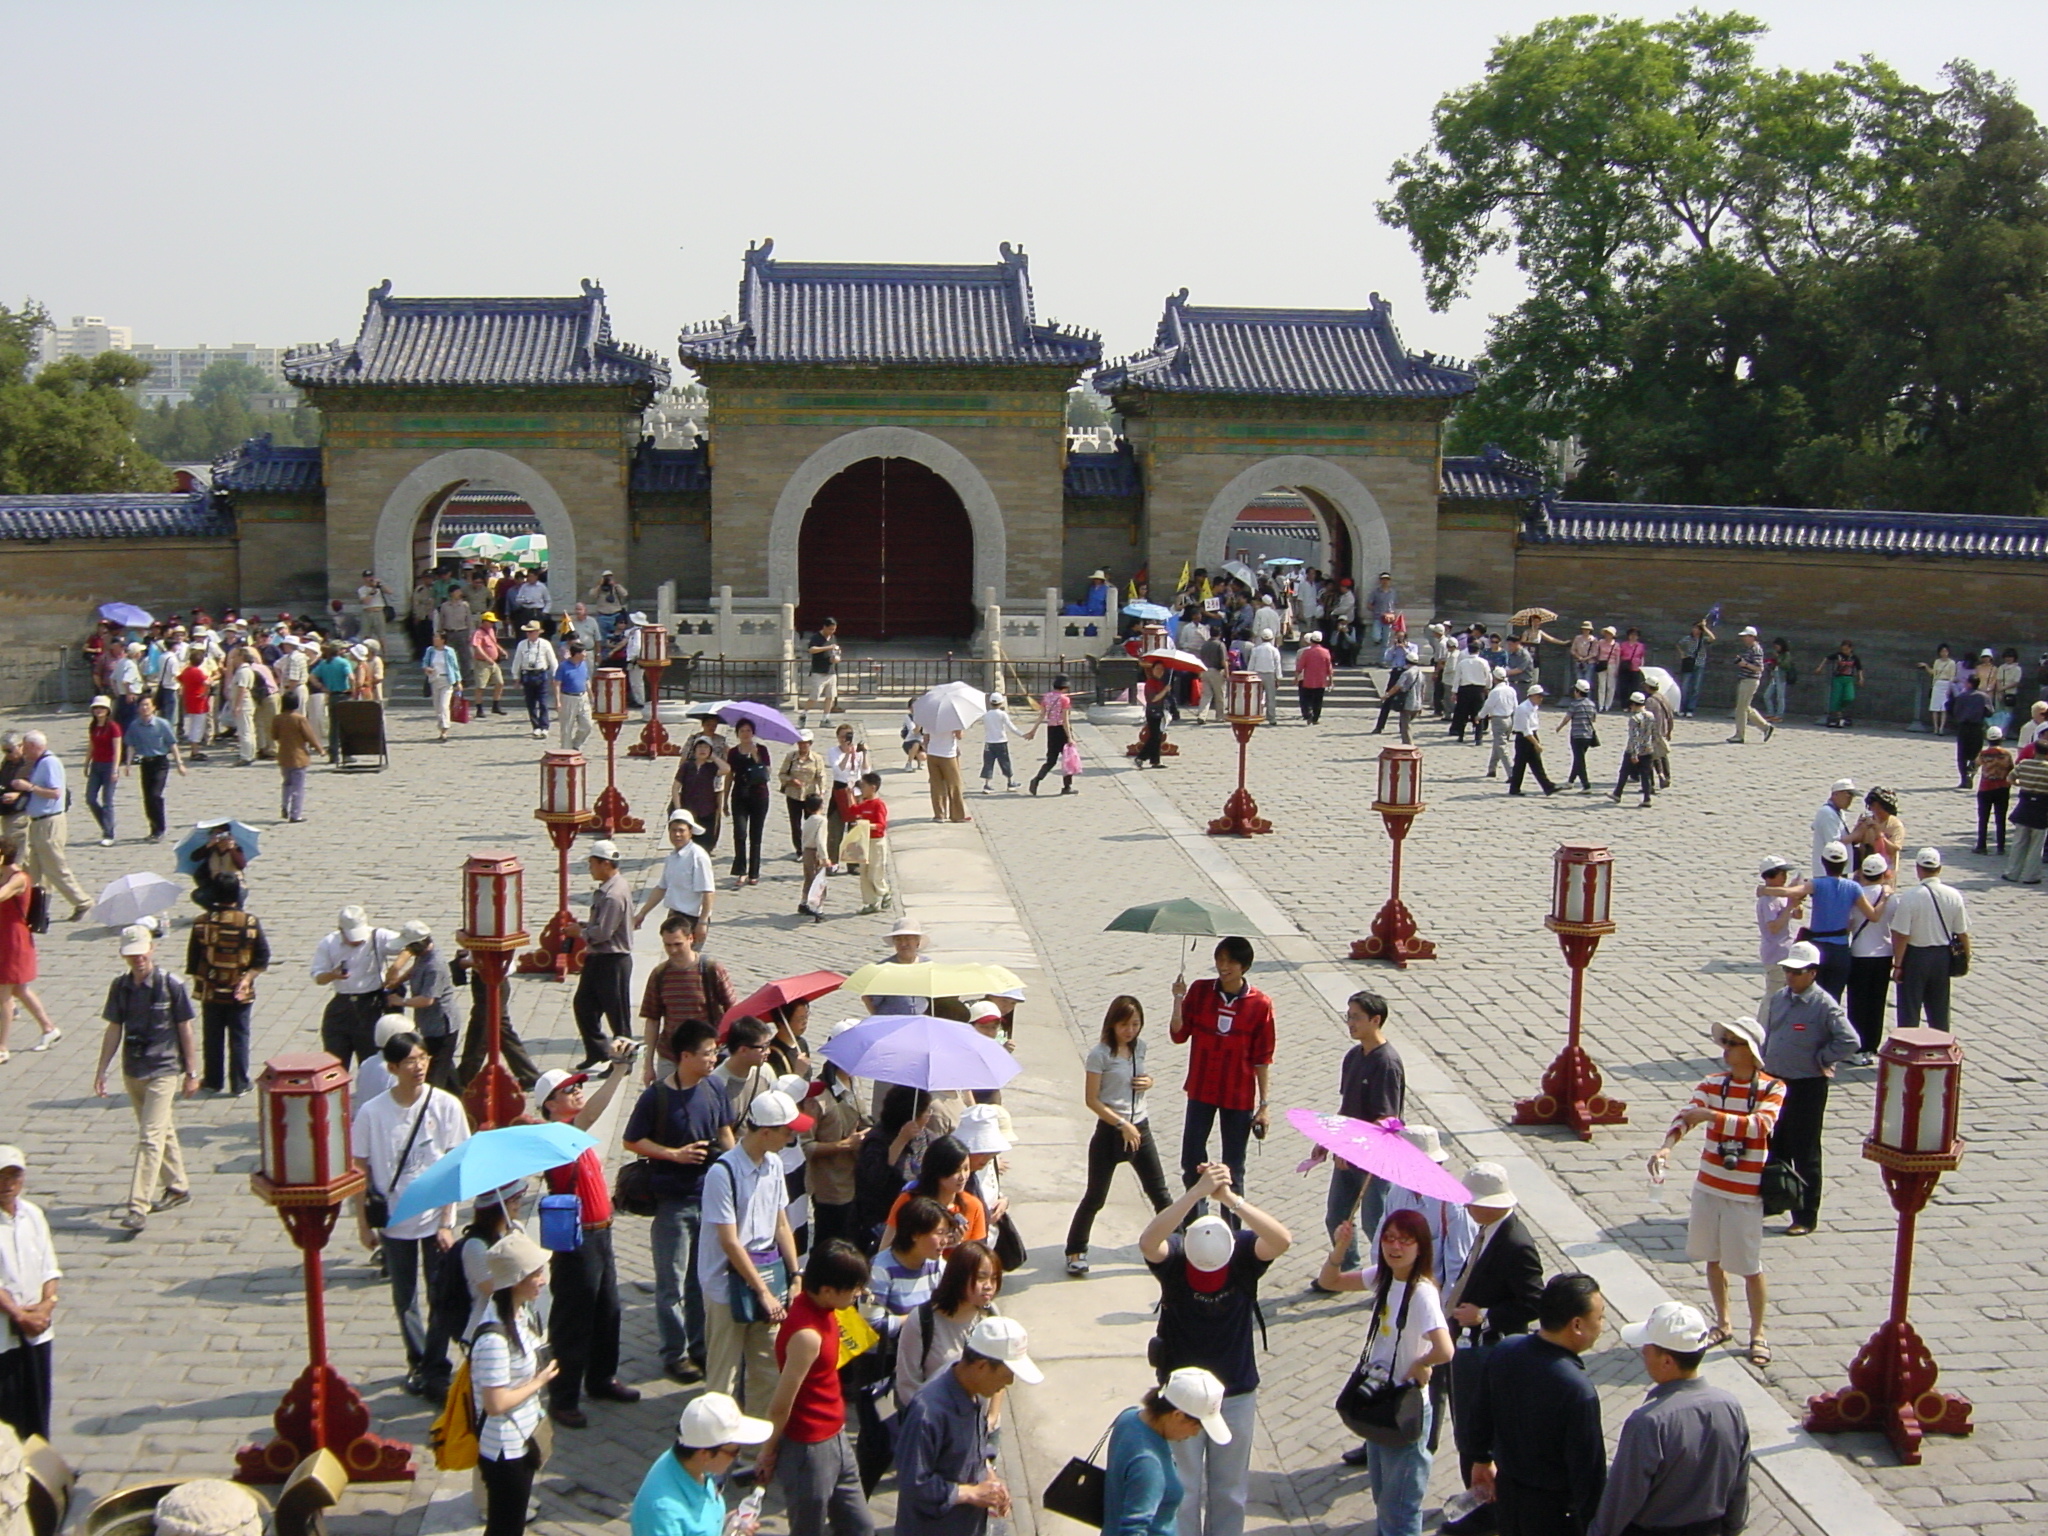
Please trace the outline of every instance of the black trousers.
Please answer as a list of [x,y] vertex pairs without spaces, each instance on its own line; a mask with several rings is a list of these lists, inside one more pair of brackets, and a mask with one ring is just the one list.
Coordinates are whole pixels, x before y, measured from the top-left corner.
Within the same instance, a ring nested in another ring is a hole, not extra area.
[[1908,944],[1900,958],[1900,972],[1896,992],[1897,1028],[1927,1027],[1945,1031],[1950,1029],[1951,959],[1947,944],[1926,945]]
[[783,796],[788,816],[791,845],[793,851],[801,852],[801,825],[804,818],[804,812],[802,804],[799,800]]
[[[455,1071],[459,1086],[451,1090],[459,1093],[480,1071],[485,1061],[488,1043],[488,1026],[481,1007],[474,1010],[463,1035],[459,1063]],[[500,1029],[500,1049],[503,1062],[523,1089],[530,1089],[539,1079],[541,1071],[531,1058],[512,1024],[508,1005]],[[429,1050],[436,1050],[436,1041],[429,1039]]]
[[538,1448],[529,1440],[525,1455],[502,1461],[487,1455],[479,1455],[477,1469],[486,1492],[486,1516],[482,1536],[519,1536],[526,1529],[528,1504],[539,1463]]
[[1867,957],[1851,956],[1845,1009],[1865,1051],[1875,1052],[1882,1041],[1886,1000],[1890,984],[1890,956],[1881,955]]
[[1400,706],[1401,694],[1396,691],[1396,685],[1406,669],[1390,671],[1387,690],[1377,717],[1375,733],[1384,732],[1389,714]]
[[1577,782],[1589,791],[1591,787],[1585,755],[1592,745],[1590,739],[1572,736],[1570,742],[1572,762],[1565,784]]
[[50,1439],[50,1416],[52,1403],[54,1344],[47,1339],[39,1343],[24,1343],[0,1356],[0,1422],[6,1423],[24,1440],[32,1434]]
[[375,1053],[374,1027],[383,1010],[383,995],[381,991],[361,994],[334,994],[324,1008],[321,1029],[322,1048],[350,1067]]
[[1821,1203],[1823,1170],[1822,1137],[1830,1080],[1823,1077],[1786,1079],[1784,1105],[1772,1136],[1768,1162],[1789,1164],[1804,1178],[1806,1189],[1806,1203],[1790,1212],[1794,1225],[1814,1226]]
[[594,1060],[609,1057],[610,1049],[602,1023],[608,1020],[614,1038],[632,1038],[630,986],[632,959],[630,954],[586,954],[571,1010],[587,1051],[587,1059]]
[[1455,700],[1450,723],[1452,738],[1462,741],[1466,727],[1470,723],[1477,730],[1478,712],[1484,702],[1487,690],[1483,684],[1462,684],[1456,689]]
[[611,1226],[583,1229],[581,1246],[571,1252],[554,1254],[550,1280],[556,1291],[549,1319],[549,1337],[560,1363],[560,1370],[549,1388],[552,1408],[577,1408],[582,1392],[599,1390],[618,1377],[621,1313]]
[[1987,852],[1987,835],[1991,825],[1996,827],[1997,852],[2004,854],[2007,850],[2006,821],[2009,809],[2011,791],[2009,784],[1990,790],[1980,789],[1977,794],[1977,831],[1975,851],[1981,854]]
[[[170,759],[166,756],[140,758],[138,763],[141,793],[147,821],[152,836],[161,836],[168,830],[164,792],[171,766]],[[2001,850],[2003,833],[2001,826]]]
[[[217,1091],[225,1084],[231,1091],[240,1092],[251,1086],[249,1066],[252,1002],[226,1002],[204,1001],[201,1005],[202,1035],[202,1087]],[[223,1078],[224,1054],[227,1074]]]
[[1166,720],[1164,712],[1148,709],[1145,715],[1140,738],[1140,750],[1135,761],[1139,763],[1147,763],[1156,768],[1161,767],[1161,752],[1166,738]]
[[1233,1189],[1242,1194],[1244,1190],[1245,1158],[1255,1116],[1254,1111],[1223,1108],[1190,1098],[1185,1105],[1181,1157],[1184,1189],[1195,1184],[1201,1165],[1209,1161],[1208,1146],[1211,1131],[1220,1120],[1220,1160],[1230,1169]]
[[811,1231],[814,1245],[820,1247],[834,1239],[841,1239],[860,1246],[857,1202],[850,1201],[843,1204],[830,1204],[813,1200],[811,1207]]
[[1612,795],[1618,801],[1630,779],[1639,779],[1642,799],[1647,804],[1652,800],[1654,791],[1654,758],[1647,756],[1632,756],[1625,753],[1622,759],[1620,768]]
[[1149,1121],[1139,1122],[1140,1143],[1135,1152],[1127,1147],[1120,1130],[1098,1119],[1087,1150],[1087,1185],[1070,1223],[1065,1252],[1069,1255],[1086,1254],[1094,1221],[1106,1201],[1116,1168],[1127,1161],[1131,1165],[1155,1213],[1171,1203]]
[[1301,686],[1298,688],[1300,715],[1309,724],[1319,724],[1322,716],[1323,704],[1326,689]]
[[1520,1482],[1504,1475],[1496,1479],[1496,1529],[1500,1536],[1577,1536],[1591,1521],[1590,1511],[1584,1521],[1574,1518],[1567,1493]]
[[[1031,782],[1033,788],[1058,766],[1061,753],[1069,739],[1067,728],[1061,725],[1048,725],[1046,756],[1043,764]],[[1062,775],[1063,785],[1071,785],[1071,776]]]
[[1976,758],[1983,750],[1985,743],[1986,722],[1981,721],[1955,724],[1957,769],[1960,783],[1967,785],[1970,781]]
[[760,853],[769,807],[767,790],[754,795],[734,794],[731,798],[731,810],[734,858],[731,872],[736,877],[759,879]]
[[467,1319],[449,1319],[435,1305],[442,1262],[460,1263],[458,1255],[444,1252],[433,1234],[417,1239],[396,1238],[386,1232],[381,1241],[394,1310],[400,1324],[410,1376],[417,1378],[430,1394],[444,1395],[452,1374],[448,1348],[455,1332]]
[[1529,735],[1517,733],[1514,740],[1514,756],[1508,779],[1508,791],[1513,794],[1522,794],[1525,774],[1532,773],[1545,793],[1555,792],[1556,787],[1545,772],[1539,747]]

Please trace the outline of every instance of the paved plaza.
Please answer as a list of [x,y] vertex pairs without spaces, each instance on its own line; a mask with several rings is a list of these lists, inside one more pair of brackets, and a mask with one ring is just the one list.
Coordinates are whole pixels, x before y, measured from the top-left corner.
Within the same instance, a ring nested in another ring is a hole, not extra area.
[[[2048,1315],[2048,1230],[2033,1215],[2048,1176],[2034,1056],[2043,892],[2006,885],[1968,849],[1974,805],[1954,788],[1952,744],[1903,733],[1786,728],[1770,744],[1724,745],[1725,721],[1681,722],[1673,789],[1646,812],[1573,793],[1512,804],[1478,752],[1424,730],[1427,810],[1407,845],[1405,895],[1440,957],[1402,971],[1342,959],[1386,894],[1387,841],[1370,806],[1376,750],[1369,713],[1332,712],[1322,726],[1261,729],[1252,747],[1252,787],[1277,831],[1252,840],[1204,838],[1235,773],[1235,743],[1216,725],[1174,733],[1182,753],[1163,774],[1131,773],[1118,752],[1132,727],[1083,727],[1080,796],[970,795],[974,826],[932,826],[922,777],[895,771],[893,718],[868,720],[885,773],[901,892],[942,953],[1010,963],[1032,987],[1018,1030],[1023,1073],[1004,1093],[1020,1136],[1008,1184],[1033,1261],[1005,1289],[1051,1379],[1014,1393],[1003,1458],[1014,1487],[1038,1490],[1143,1388],[1154,1288],[1132,1246],[1146,1211],[1125,1178],[1098,1225],[1094,1274],[1080,1282],[1059,1274],[1060,1240],[1082,1177],[1081,1057],[1112,995],[1135,992],[1149,1010],[1161,1151],[1174,1163],[1183,1052],[1164,1039],[1176,942],[1101,930],[1124,905],[1183,893],[1240,905],[1268,932],[1254,976],[1279,1010],[1275,1107],[1333,1104],[1344,1039],[1335,1002],[1361,984],[1386,992],[1410,1073],[1410,1115],[1451,1132],[1454,1169],[1482,1154],[1512,1163],[1552,1264],[1592,1267],[1630,1319],[1656,1287],[1697,1303],[1703,1287],[1683,1255],[1684,1177],[1654,1193],[1640,1163],[1709,1061],[1708,1022],[1753,1009],[1759,992],[1749,890],[1763,853],[1805,861],[1810,814],[1837,776],[1897,787],[1909,843],[1943,846],[1972,905],[1978,964],[1958,986],[1969,1154],[1922,1219],[1915,1321],[1979,1424],[1972,1439],[1928,1438],[1924,1466],[1901,1468],[1879,1436],[1832,1436],[1817,1452],[1784,1430],[1810,1393],[1832,1388],[1886,1309],[1894,1222],[1874,1166],[1859,1160],[1875,1071],[1844,1070],[1830,1107],[1828,1195],[1816,1236],[1767,1238],[1774,1362],[1761,1372],[1728,1356],[1711,1369],[1744,1389],[1763,1451],[1753,1531],[2019,1531],[2048,1523],[2048,1464],[2027,1433],[2048,1406],[2035,1359]],[[109,930],[60,923],[44,941],[41,995],[67,1033],[56,1049],[0,1067],[0,1138],[24,1143],[68,1273],[58,1327],[57,1439],[91,1498],[158,1474],[223,1474],[304,1362],[298,1259],[276,1218],[248,1192],[255,1101],[200,1096],[180,1116],[197,1199],[133,1237],[114,1227],[134,1129],[125,1101],[91,1097],[99,1003],[119,964]],[[213,760],[171,784],[173,822],[234,813],[265,834],[250,890],[277,957],[258,989],[256,1056],[313,1047],[324,997],[305,965],[341,903],[360,900],[384,927],[417,917],[452,935],[463,858],[503,848],[525,857],[530,930],[553,908],[553,854],[532,817],[538,749],[517,717],[488,717],[440,747],[417,703],[394,705],[392,768],[383,774],[314,773],[307,824],[278,824],[276,771]],[[1297,1246],[1270,1274],[1253,1529],[1349,1532],[1370,1518],[1364,1475],[1337,1462],[1350,1443],[1329,1408],[1364,1331],[1358,1303],[1305,1290],[1320,1260],[1324,1175],[1293,1172],[1307,1147],[1279,1118],[1252,1157],[1247,1195],[1291,1226]],[[624,1510],[684,1395],[657,1368],[645,1228],[622,1218],[626,1377],[648,1392],[637,1406],[593,1405],[591,1430],[562,1432],[540,1484],[540,1532],[624,1530]],[[1616,922],[1587,979],[1587,1043],[1632,1117],[1589,1142],[1504,1124],[1562,1043],[1568,973],[1546,929],[1551,848],[1564,837],[1606,841],[1616,855]],[[852,882],[835,882],[825,924],[796,918],[796,876],[778,809],[759,888],[721,894],[713,947],[741,987],[816,965],[846,970],[883,952],[884,917],[855,917]],[[430,1413],[398,1390],[403,1363],[387,1298],[344,1223],[329,1251],[330,1340],[337,1366],[367,1394],[378,1431],[422,1443]],[[380,1536],[469,1527],[468,1476],[441,1477],[423,1456],[418,1483],[351,1489],[336,1530]],[[170,845],[144,845],[131,781],[119,847],[93,847],[82,797],[72,817],[74,867],[92,890],[131,870],[171,871]],[[511,1010],[543,1066],[578,1059],[566,987],[521,980]],[[1610,1436],[1646,1386],[1634,1355],[1610,1337],[1588,1362],[1605,1395]],[[653,825],[671,766],[621,762],[621,787]],[[81,781],[78,717],[39,720]],[[649,833],[626,841],[629,879],[657,856]],[[1456,1483],[1447,1439],[1432,1494]],[[850,999],[826,999],[820,1020],[859,1011]],[[167,949],[182,964],[183,915]]]

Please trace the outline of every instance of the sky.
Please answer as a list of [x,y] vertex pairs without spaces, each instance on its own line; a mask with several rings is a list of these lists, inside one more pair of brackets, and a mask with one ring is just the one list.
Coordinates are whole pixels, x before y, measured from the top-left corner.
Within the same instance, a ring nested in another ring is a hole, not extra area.
[[[1196,304],[1357,308],[1381,293],[1410,347],[1469,357],[1521,290],[1510,260],[1489,267],[1466,300],[1432,315],[1406,238],[1374,215],[1393,159],[1426,144],[1432,105],[1480,76],[1491,44],[1574,7],[1517,0],[1440,0],[1431,5],[1329,0],[894,3],[890,1],[526,0],[182,1],[0,0],[9,61],[0,112],[10,191],[0,222],[0,302],[40,301],[61,322],[86,312],[132,327],[139,345],[293,344],[355,334],[367,289],[388,276],[400,295],[572,294],[585,276],[605,284],[616,335],[672,358],[678,329],[731,311],[747,243],[768,236],[787,260],[988,262],[1005,239],[1028,250],[1040,317],[1099,331],[1111,356],[1148,346],[1165,296],[1185,285]],[[2033,0],[1759,1],[1765,63],[1815,69],[1867,52],[1927,85],[1949,59],[1968,58],[2004,74],[2037,109],[2048,110],[2048,8]],[[1667,17],[1674,3],[1612,13]]]

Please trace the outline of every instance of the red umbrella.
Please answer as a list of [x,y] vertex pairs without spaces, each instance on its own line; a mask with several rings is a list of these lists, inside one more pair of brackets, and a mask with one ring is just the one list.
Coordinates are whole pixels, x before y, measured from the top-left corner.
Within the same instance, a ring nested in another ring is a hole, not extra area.
[[766,1018],[777,1009],[826,995],[838,989],[846,978],[839,973],[816,971],[772,981],[729,1009],[720,1021],[719,1036],[723,1038],[727,1029],[735,1020],[743,1018]]
[[1168,669],[1185,672],[1200,676],[1207,670],[1199,655],[1176,649],[1161,649],[1142,654],[1138,659],[1158,663]]

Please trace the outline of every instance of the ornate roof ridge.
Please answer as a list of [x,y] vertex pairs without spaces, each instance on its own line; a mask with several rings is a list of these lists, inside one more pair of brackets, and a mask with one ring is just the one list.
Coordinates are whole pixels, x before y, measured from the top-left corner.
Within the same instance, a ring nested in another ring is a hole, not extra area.
[[1524,517],[1522,537],[1529,542],[1578,545],[1795,550],[2048,561],[2048,518],[1829,508],[1725,507],[1685,504],[1575,502],[1552,496],[1543,498]]

